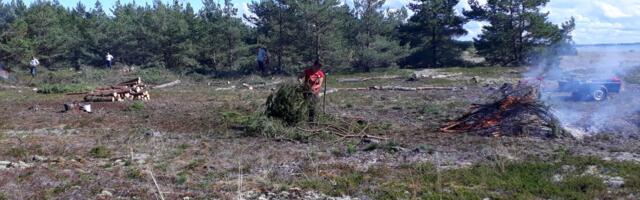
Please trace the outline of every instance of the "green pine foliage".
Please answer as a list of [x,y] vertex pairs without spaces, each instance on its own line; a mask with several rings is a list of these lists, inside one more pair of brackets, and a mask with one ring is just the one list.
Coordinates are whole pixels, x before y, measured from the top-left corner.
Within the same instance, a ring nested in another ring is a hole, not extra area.
[[405,64],[417,67],[437,67],[454,66],[460,63],[460,53],[464,50],[456,39],[457,37],[466,35],[468,33],[462,26],[468,21],[462,16],[456,14],[455,7],[459,2],[459,0],[423,0],[418,3],[410,4],[410,9],[415,13],[401,29],[401,33],[403,36],[404,42],[410,44],[412,48],[412,54],[405,59]]
[[308,103],[305,99],[304,94],[304,88],[298,84],[284,84],[275,92],[268,97],[266,104],[266,109],[265,114],[270,117],[282,120],[284,122],[290,125],[294,125],[300,122],[305,121],[308,117]]
[[558,55],[575,51],[570,34],[575,27],[573,19],[560,25],[551,24],[541,10],[549,0],[491,0],[485,5],[472,0],[470,10],[465,10],[463,17],[454,10],[460,0],[421,0],[408,5],[414,15],[409,16],[407,8],[390,9],[385,6],[387,0],[355,0],[351,5],[339,0],[267,0],[253,1],[248,5],[249,13],[238,17],[238,7],[230,1],[203,0],[203,6],[197,11],[188,3],[176,0],[168,2],[159,0],[143,5],[118,1],[110,8],[104,8],[99,0],[92,5],[78,4],[68,8],[55,1],[36,0],[27,5],[24,0],[0,1],[0,61],[12,70],[26,71],[32,55],[39,59],[42,67],[52,70],[72,68],[105,68],[107,51],[115,56],[115,65],[136,66],[144,68],[162,68],[183,74],[198,73],[208,75],[220,75],[256,72],[256,54],[259,47],[266,47],[269,54],[269,70],[274,73],[295,73],[319,58],[329,71],[346,70],[368,71],[375,68],[384,68],[398,65],[417,67],[447,67],[461,64],[460,55],[468,46],[457,40],[468,32],[462,26],[470,20],[489,22],[475,42],[475,50],[491,64],[514,66],[535,63],[554,64]]
[[481,35],[474,41],[478,54],[486,58],[489,63],[507,66],[518,66],[543,62],[550,64],[554,63],[557,56],[572,51],[567,47],[573,46],[570,34],[574,28],[575,24],[573,19],[559,26],[548,21],[548,12],[543,12],[542,9],[550,0],[492,0],[483,5],[476,0],[470,0],[469,3],[472,9],[463,12],[469,19],[488,22],[489,26],[484,27]]
[[382,7],[386,1],[384,0],[356,0],[354,3],[354,9],[353,14],[356,18],[356,26],[354,42],[355,56],[352,62],[354,68],[361,69],[364,71],[369,71],[373,68],[378,68],[389,67],[397,63],[400,59],[405,57],[409,51],[408,46],[401,46],[398,40],[393,39],[393,33],[396,28],[402,24],[402,20],[408,15],[406,9],[402,9],[398,11],[383,10]]

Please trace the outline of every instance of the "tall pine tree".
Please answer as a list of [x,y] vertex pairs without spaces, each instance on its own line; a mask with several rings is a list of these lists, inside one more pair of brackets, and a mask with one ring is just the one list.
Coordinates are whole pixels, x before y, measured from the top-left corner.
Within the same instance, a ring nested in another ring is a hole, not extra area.
[[355,34],[354,44],[355,54],[355,58],[353,62],[353,66],[358,69],[368,71],[372,68],[387,67],[395,63],[406,55],[408,48],[404,46],[400,46],[398,41],[393,39],[393,33],[398,23],[396,16],[406,16],[406,10],[402,9],[398,11],[384,13],[381,7],[385,4],[385,0],[354,0],[354,15],[356,19]]
[[459,2],[459,0],[422,0],[420,3],[410,4],[410,8],[415,14],[409,19],[407,24],[400,29],[404,39],[404,42],[410,44],[412,48],[412,54],[406,58],[405,64],[417,67],[443,67],[457,64],[460,59],[459,57],[462,50],[455,39],[460,36],[466,35],[467,31],[462,27],[466,22],[465,18],[456,14],[455,7]]
[[560,27],[548,21],[548,14],[540,11],[550,0],[489,0],[486,4],[482,5],[476,0],[469,0],[471,8],[463,13],[469,18],[475,20],[488,22],[490,24],[484,27],[481,35],[474,39],[475,46],[481,56],[485,57],[489,63],[507,66],[517,66],[539,62],[542,54],[549,52],[550,48],[555,48],[562,43],[570,43],[570,33],[573,29],[574,25],[573,20],[571,20]]

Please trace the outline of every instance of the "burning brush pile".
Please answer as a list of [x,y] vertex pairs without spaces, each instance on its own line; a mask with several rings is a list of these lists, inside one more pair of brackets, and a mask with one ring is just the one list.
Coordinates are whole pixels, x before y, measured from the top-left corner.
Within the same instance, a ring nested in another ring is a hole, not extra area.
[[491,103],[480,105],[473,105],[473,110],[441,129],[443,132],[454,133],[462,132],[495,137],[506,136],[519,137],[517,136],[528,137],[554,138],[566,136],[565,132],[561,126],[559,121],[552,113],[549,107],[544,104],[539,98],[540,97],[539,86],[523,82],[516,85],[510,84],[505,84],[494,94],[490,97]]
[[147,86],[143,84],[143,83],[140,77],[138,78],[120,83],[114,86],[105,87],[97,88],[93,91],[89,93],[88,92],[84,98],[85,102],[112,102],[130,100],[141,100],[143,101],[150,100],[150,96],[148,91],[146,90]]

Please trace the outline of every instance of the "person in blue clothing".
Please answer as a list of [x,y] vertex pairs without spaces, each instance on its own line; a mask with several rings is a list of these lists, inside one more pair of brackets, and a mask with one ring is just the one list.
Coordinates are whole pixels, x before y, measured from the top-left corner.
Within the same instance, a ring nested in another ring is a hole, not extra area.
[[257,57],[258,69],[262,75],[266,75],[267,73],[267,68],[269,61],[268,55],[267,51],[265,47],[260,47],[258,51]]
[[5,64],[0,62],[0,80],[1,80],[5,79],[3,80],[9,79],[9,73],[5,68]]

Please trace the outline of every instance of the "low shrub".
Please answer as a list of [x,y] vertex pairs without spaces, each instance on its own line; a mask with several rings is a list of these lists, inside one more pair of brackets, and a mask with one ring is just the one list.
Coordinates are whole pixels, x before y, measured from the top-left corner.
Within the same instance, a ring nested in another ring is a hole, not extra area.
[[92,148],[89,152],[90,155],[95,158],[107,158],[111,155],[111,151],[107,148],[103,146],[99,146]]
[[144,102],[138,101],[137,101],[133,103],[126,109],[129,111],[136,111],[141,110],[145,108],[145,106]]

